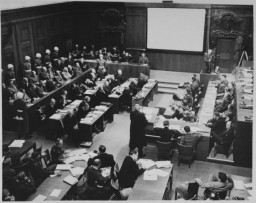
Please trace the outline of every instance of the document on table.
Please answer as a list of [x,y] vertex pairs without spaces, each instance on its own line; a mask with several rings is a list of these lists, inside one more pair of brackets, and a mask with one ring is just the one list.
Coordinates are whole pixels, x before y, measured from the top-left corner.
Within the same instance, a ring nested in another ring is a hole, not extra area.
[[68,175],[63,181],[71,185],[73,185],[77,183],[78,181],[78,179],[70,175]]
[[157,161],[156,164],[157,168],[168,168],[172,167],[172,165],[170,161]]
[[83,148],[83,149],[74,150],[69,153],[68,156],[70,157],[75,156],[79,156],[87,153],[87,150]]
[[71,174],[74,176],[78,176],[83,174],[85,169],[85,168],[80,167],[76,167],[71,169],[70,170]]
[[51,119],[60,120],[62,118],[62,114],[54,114],[49,118]]
[[143,168],[147,169],[155,165],[155,162],[149,159],[139,159],[138,162],[139,163],[141,164]]
[[43,201],[47,199],[47,197],[39,194],[35,199],[32,200],[34,201]]
[[151,169],[153,170],[145,171],[144,174],[144,180],[157,181],[157,174],[156,169]]
[[63,161],[65,164],[69,164],[75,162],[76,161],[76,157],[70,157],[68,158]]
[[61,191],[62,190],[56,189],[54,189],[50,195],[50,196],[54,197],[58,197],[60,195]]
[[233,180],[234,182],[234,189],[241,190],[245,190],[244,183],[243,181],[239,180]]
[[246,183],[248,184],[244,184],[244,187],[247,189],[252,189],[252,183]]
[[69,164],[58,164],[56,168],[56,170],[70,170],[73,166]]
[[21,148],[25,142],[25,140],[15,140],[8,146],[10,147]]
[[90,157],[90,155],[88,154],[82,154],[84,155],[77,156],[76,159],[78,161],[84,161],[88,162],[88,161]]
[[165,177],[169,175],[169,173],[160,169],[156,169],[157,175],[161,177]]

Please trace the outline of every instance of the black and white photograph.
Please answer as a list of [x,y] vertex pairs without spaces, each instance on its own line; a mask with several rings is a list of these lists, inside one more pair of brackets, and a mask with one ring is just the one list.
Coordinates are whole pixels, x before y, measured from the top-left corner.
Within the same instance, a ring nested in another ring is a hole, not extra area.
[[256,201],[255,168],[255,149],[256,143],[252,133],[256,130],[253,124],[254,104],[254,46],[255,4],[253,0],[75,0],[2,0],[0,4],[1,38],[1,111],[1,174],[2,201],[141,201],[232,200]]

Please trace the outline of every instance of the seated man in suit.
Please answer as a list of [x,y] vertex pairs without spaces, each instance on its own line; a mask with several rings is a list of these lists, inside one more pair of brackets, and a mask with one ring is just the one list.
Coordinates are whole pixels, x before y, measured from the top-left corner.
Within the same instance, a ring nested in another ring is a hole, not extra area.
[[34,151],[31,156],[31,164],[30,171],[33,178],[35,182],[35,185],[38,186],[46,179],[49,175],[54,174],[54,171],[56,167],[56,165],[49,166],[48,168],[43,168],[41,160],[41,154],[40,154],[36,151]]
[[13,178],[10,189],[10,191],[14,196],[16,201],[25,201],[29,196],[30,195],[36,191],[36,189],[34,185],[33,185],[31,181],[25,173],[24,171],[20,171],[17,175],[17,176]]
[[163,123],[164,128],[162,129],[158,129],[157,131],[157,135],[161,136],[160,137],[159,141],[164,142],[170,142],[172,141],[172,137],[173,135],[170,129],[169,128],[169,121],[167,120],[166,119]]
[[53,164],[58,164],[62,163],[65,157],[64,154],[65,153],[63,149],[62,150],[63,143],[63,139],[61,138],[57,138],[55,142],[55,146],[54,144],[50,152],[51,153],[52,163]]
[[91,162],[96,159],[100,159],[101,163],[101,168],[110,167],[111,167],[112,171],[113,171],[115,164],[114,158],[112,154],[110,154],[106,153],[106,147],[104,145],[100,145],[99,148],[99,154],[92,159],[89,161],[90,160],[88,160],[88,165],[90,165],[90,163],[89,163],[91,161]]
[[122,188],[131,188],[133,187],[138,176],[142,174],[145,170],[146,169],[140,168],[142,167],[135,162],[138,160],[138,152],[136,149],[129,151],[129,156],[126,157],[123,162],[122,166],[120,170],[119,179],[119,183]]
[[221,117],[220,118],[220,113],[216,112],[214,113],[214,117],[208,121],[207,120],[206,126],[211,128],[212,130],[212,132],[214,132],[218,134],[218,133],[222,132],[225,128],[225,119]]
[[[211,174],[210,175],[207,183],[205,183],[199,178],[197,178],[195,179],[201,188],[205,188],[204,195],[205,193],[206,198],[209,198],[211,194],[212,191],[217,192],[225,192],[233,188],[234,183],[231,177],[225,173],[221,172],[219,172],[218,175],[218,177],[215,176],[217,175]],[[224,197],[220,197],[221,199],[225,199],[226,194]]]
[[232,126],[232,122],[231,121],[227,121],[226,124],[226,129],[222,132],[219,134],[217,134],[213,132],[212,135],[213,141],[220,145],[224,146],[225,150],[228,151],[229,149],[231,144],[232,144],[234,137],[234,130]]
[[183,136],[181,138],[180,144],[186,146],[192,146],[194,150],[196,150],[198,143],[202,138],[202,136],[200,134],[190,133],[190,128],[189,126],[185,126],[184,129],[184,130],[186,134]]
[[48,103],[50,104],[47,104],[44,111],[46,118],[49,118],[51,116],[56,112],[57,108],[56,107],[56,103],[55,99],[51,98],[50,102]]
[[101,164],[101,163],[100,159],[94,159],[92,163],[92,165],[87,168],[87,176],[88,190],[90,191],[94,191],[96,189],[97,185],[98,182],[101,181],[106,185],[110,177],[103,177],[100,170]]
[[132,80],[129,86],[130,91],[132,94],[132,96],[134,96],[142,89],[137,86],[138,82],[137,80]]

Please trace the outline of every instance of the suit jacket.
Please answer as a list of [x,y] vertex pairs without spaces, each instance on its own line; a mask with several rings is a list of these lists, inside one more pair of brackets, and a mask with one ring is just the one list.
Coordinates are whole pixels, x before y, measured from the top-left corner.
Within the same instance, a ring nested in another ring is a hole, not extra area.
[[87,181],[88,185],[90,188],[94,188],[97,187],[97,182],[100,180],[104,181],[105,183],[107,179],[103,177],[100,171],[101,170],[96,169],[92,166],[91,166],[87,168]]
[[139,169],[138,165],[137,164],[132,158],[131,156],[127,156],[124,160],[124,161],[120,170],[119,183],[121,187],[126,188],[133,187],[138,176],[144,172],[144,169]]
[[44,112],[47,118],[48,118],[55,113],[57,109],[55,104],[53,107],[49,104],[47,104],[45,108]]
[[129,147],[132,148],[146,146],[145,128],[148,122],[144,114],[136,110],[130,113],[130,115],[131,124],[130,125],[130,140]]
[[142,55],[139,59],[139,64],[148,64],[149,62],[148,57],[144,56],[146,57],[142,57]]
[[189,134],[187,134],[182,137],[181,138],[180,144],[181,143],[183,145],[188,146],[192,146],[194,150],[196,150],[198,142],[199,142],[200,138],[199,136],[201,135],[197,134],[187,133]]
[[172,137],[173,135],[171,129],[170,131],[168,127],[164,127],[163,129],[158,129],[157,131],[157,135],[161,136],[160,137],[159,141],[164,142],[171,142]]
[[101,153],[97,156],[93,158],[96,159],[100,159],[101,161],[101,168],[107,167],[111,167],[113,168],[115,164],[114,158],[113,155],[105,153]]

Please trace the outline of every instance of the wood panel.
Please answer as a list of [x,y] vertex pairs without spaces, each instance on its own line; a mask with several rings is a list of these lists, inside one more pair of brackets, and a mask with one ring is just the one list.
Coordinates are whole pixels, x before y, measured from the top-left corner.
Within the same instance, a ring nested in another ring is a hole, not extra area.
[[130,48],[146,49],[147,45],[147,15],[146,11],[147,12],[146,8],[132,8],[134,9],[127,8],[126,13],[126,17],[127,31],[126,36],[127,34],[126,41],[126,47],[129,48]]
[[151,68],[151,69],[158,70],[173,71],[186,72],[190,72],[199,73],[204,67],[204,58],[202,55],[198,54],[173,53],[163,52],[148,51],[149,64]]

